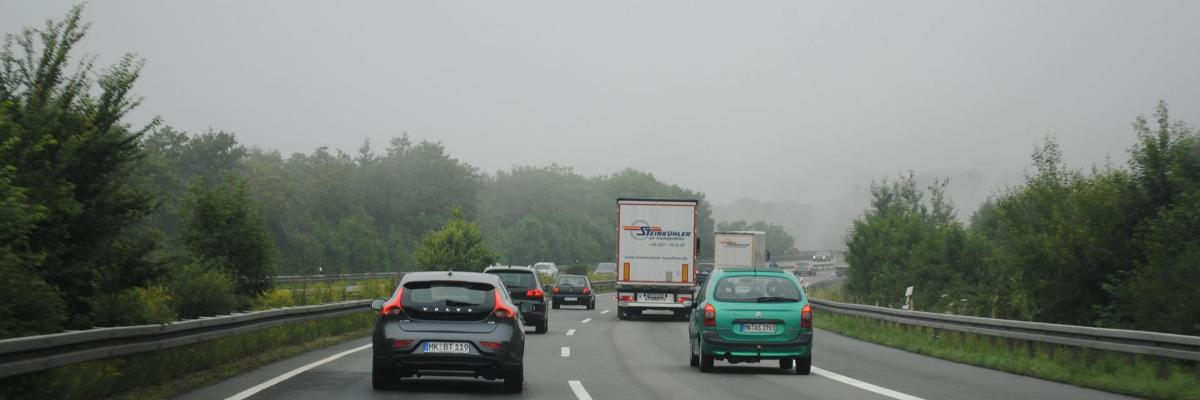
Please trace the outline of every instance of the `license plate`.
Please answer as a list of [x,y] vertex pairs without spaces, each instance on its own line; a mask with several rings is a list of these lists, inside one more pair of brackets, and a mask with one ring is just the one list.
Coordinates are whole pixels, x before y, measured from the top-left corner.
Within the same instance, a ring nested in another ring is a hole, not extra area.
[[741,333],[774,333],[776,330],[776,325],[774,324],[748,323],[750,324],[741,324]]
[[577,297],[566,297],[565,296],[564,301],[577,301]]
[[638,293],[638,301],[645,302],[669,302],[668,298],[668,294],[664,293]]
[[470,354],[470,348],[467,343],[459,342],[425,342],[423,346],[423,353],[441,353],[464,354]]

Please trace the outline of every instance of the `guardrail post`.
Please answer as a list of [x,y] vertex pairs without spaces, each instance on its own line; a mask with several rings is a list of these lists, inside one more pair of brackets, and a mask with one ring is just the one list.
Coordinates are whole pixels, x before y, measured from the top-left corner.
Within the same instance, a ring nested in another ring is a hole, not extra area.
[[1125,365],[1129,366],[1133,366],[1135,362],[1135,359],[1134,354],[1130,353],[1124,353],[1122,358]]
[[1159,380],[1164,380],[1168,378],[1169,373],[1169,369],[1168,360],[1162,357],[1157,357],[1158,364],[1156,370],[1156,378]]
[[1054,344],[1050,343],[1045,343],[1045,351],[1048,359],[1053,359],[1054,357],[1058,346]]
[[1036,342],[1026,340],[1025,343],[1027,357],[1032,358],[1036,357]]

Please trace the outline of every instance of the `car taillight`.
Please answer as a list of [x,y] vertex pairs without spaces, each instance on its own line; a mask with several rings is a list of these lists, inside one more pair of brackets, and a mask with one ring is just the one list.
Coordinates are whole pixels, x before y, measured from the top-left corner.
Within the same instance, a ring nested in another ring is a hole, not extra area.
[[552,290],[553,293],[556,294],[560,293],[560,288],[558,287],[553,287]]
[[715,326],[715,317],[716,313],[715,309],[712,304],[706,304],[704,310],[704,326]]
[[811,307],[808,303],[802,308],[801,317],[801,328],[811,328],[813,316]]
[[381,310],[381,316],[390,316],[399,315],[402,310],[401,300],[403,292],[403,286],[397,292],[394,299],[383,307]]
[[413,342],[413,339],[397,339],[392,342],[392,347],[400,349],[401,348],[406,348],[410,347]]
[[494,304],[495,302],[494,315],[499,318],[508,319],[515,318],[516,314],[514,310],[503,303],[503,300],[499,293],[499,289],[494,289]]
[[540,289],[532,289],[527,291],[526,293],[526,297],[542,297],[544,296],[544,292],[543,290],[539,288]]
[[582,292],[584,294],[590,294],[590,289],[585,287]]
[[486,348],[493,350],[498,350],[502,348],[501,344],[497,342],[485,341],[481,341],[480,344],[481,345]]

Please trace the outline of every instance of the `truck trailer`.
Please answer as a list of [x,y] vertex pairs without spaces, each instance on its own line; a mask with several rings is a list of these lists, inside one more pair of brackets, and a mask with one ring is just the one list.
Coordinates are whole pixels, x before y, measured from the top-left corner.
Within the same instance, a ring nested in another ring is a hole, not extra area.
[[766,233],[758,231],[727,231],[714,233],[714,260],[717,268],[764,268],[768,266],[768,256],[766,246]]
[[686,316],[691,309],[684,306],[684,302],[692,299],[696,283],[695,259],[699,248],[699,240],[697,234],[697,216],[698,200],[637,199],[617,199],[617,269],[616,294],[618,302],[618,318],[627,319],[646,310],[670,310],[677,316]]

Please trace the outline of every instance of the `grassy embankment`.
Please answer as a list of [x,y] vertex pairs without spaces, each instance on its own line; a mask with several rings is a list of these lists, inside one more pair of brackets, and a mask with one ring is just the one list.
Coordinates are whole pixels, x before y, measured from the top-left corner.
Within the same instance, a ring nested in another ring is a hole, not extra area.
[[[1153,357],[1046,344],[930,329],[826,312],[817,310],[814,320],[816,327],[854,338],[920,354],[982,367],[1112,392],[1153,399],[1200,399],[1200,367],[1193,363],[1163,360]],[[840,301],[845,297],[837,286],[825,288],[815,288],[810,291],[810,297]]]

